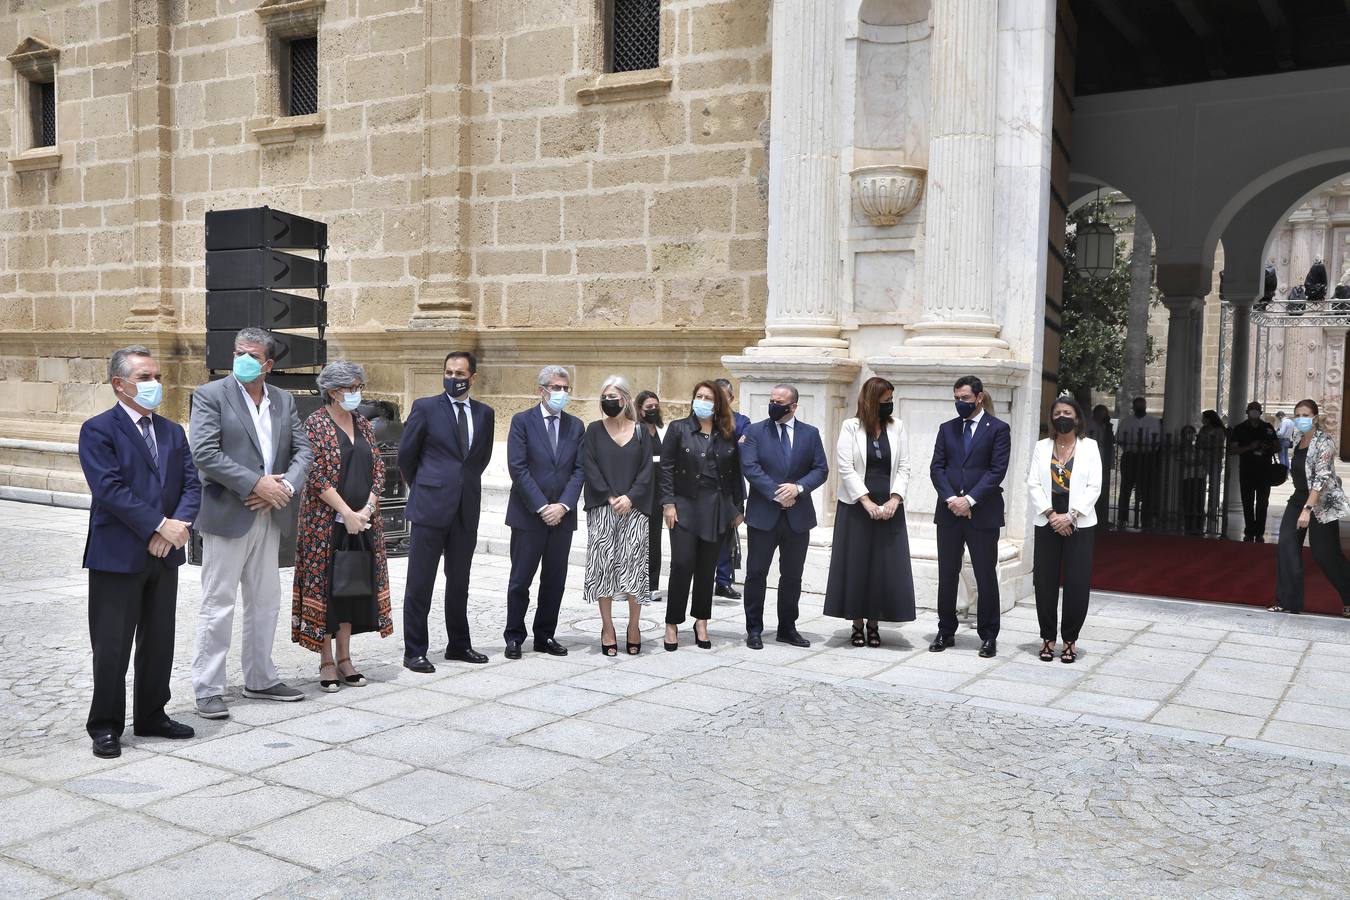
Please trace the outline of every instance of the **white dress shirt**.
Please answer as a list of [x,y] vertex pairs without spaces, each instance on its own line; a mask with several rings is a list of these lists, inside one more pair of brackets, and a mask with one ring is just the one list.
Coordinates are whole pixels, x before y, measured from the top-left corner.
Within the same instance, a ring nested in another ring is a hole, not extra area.
[[[563,421],[561,412],[555,413],[541,402],[538,407],[544,419],[545,430],[546,436],[548,433],[548,419],[551,417],[556,418],[557,437],[560,443],[562,437],[561,432]],[[559,503],[566,510],[570,512],[572,508],[565,504]],[[542,506],[535,512],[542,513],[548,506]],[[472,424],[470,427],[470,434],[472,434]]]
[[[466,395],[458,399],[451,397],[447,391],[446,395],[450,400],[452,404],[452,413],[456,416],[456,421],[461,413],[461,407],[467,421],[467,427],[469,438],[469,444],[472,445],[474,433],[474,426],[469,396]],[[469,448],[465,448],[466,453]],[[558,424],[561,425],[561,419]]]
[[[235,379],[243,395],[245,403],[253,422],[264,462],[264,472],[269,475],[275,459],[275,445],[270,412],[271,402],[264,383],[262,387],[262,400],[260,404],[255,403],[242,382]],[[293,495],[296,488],[283,478],[282,483],[289,494]]]

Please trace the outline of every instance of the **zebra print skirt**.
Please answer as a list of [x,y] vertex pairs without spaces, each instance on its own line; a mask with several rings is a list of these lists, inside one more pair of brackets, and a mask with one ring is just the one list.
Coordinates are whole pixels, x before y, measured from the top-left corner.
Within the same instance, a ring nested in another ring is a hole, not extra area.
[[623,599],[631,597],[643,605],[649,603],[649,520],[647,515],[635,509],[622,518],[607,505],[587,510],[587,556],[583,597],[586,602],[592,603],[601,598]]

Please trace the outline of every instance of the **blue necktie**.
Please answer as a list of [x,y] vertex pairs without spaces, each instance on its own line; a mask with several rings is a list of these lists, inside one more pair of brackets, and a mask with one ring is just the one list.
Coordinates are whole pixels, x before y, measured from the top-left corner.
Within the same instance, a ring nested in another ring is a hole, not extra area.
[[971,444],[973,436],[974,421],[969,419],[964,421],[964,436],[963,438],[964,452],[968,454]]

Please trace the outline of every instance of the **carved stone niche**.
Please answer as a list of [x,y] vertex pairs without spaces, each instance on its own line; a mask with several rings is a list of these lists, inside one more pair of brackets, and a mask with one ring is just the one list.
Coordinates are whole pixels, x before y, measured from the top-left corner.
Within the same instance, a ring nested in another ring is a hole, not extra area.
[[921,167],[903,164],[862,165],[851,172],[853,195],[872,225],[879,227],[887,227],[897,225],[902,218],[916,207],[921,199],[927,170]]

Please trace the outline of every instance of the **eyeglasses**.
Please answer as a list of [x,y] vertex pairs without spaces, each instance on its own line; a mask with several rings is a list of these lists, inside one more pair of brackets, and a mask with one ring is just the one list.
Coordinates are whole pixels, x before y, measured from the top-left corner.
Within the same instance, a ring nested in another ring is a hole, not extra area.
[[562,391],[570,394],[570,386],[565,384],[552,384],[546,386],[549,391],[553,392]]
[[353,385],[351,385],[341,389],[347,392],[360,392],[365,390],[366,386],[363,382]]

